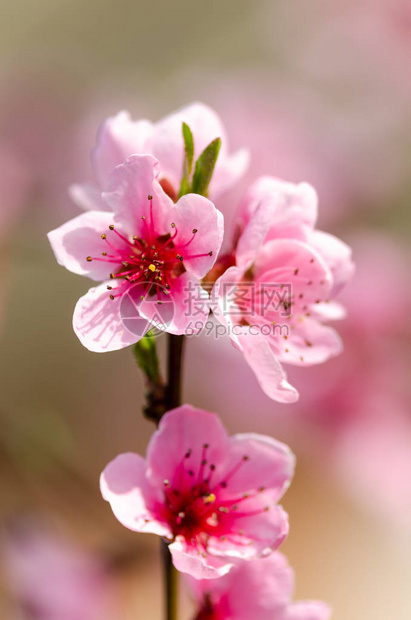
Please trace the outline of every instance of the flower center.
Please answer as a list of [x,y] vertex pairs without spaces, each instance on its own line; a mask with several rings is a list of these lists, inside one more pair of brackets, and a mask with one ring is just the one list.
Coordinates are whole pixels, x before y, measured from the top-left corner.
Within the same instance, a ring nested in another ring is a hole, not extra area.
[[262,487],[243,494],[230,493],[230,481],[243,466],[250,460],[246,454],[227,472],[221,477],[214,464],[209,462],[207,456],[209,449],[209,444],[203,444],[201,460],[197,471],[190,467],[192,458],[192,451],[188,449],[178,468],[173,481],[164,480],[164,492],[166,504],[165,519],[170,524],[174,537],[180,535],[187,541],[203,550],[207,549],[207,543],[210,536],[216,537],[222,540],[228,539],[230,535],[244,536],[243,530],[235,531],[235,519],[262,513],[270,508],[266,506],[253,510],[242,509],[241,504],[247,500],[254,498],[266,490]]
[[95,260],[113,264],[114,269],[110,277],[117,285],[108,285],[109,295],[112,300],[123,295],[130,286],[137,283],[145,284],[140,296],[143,299],[157,295],[157,302],[162,304],[162,297],[168,295],[174,280],[186,271],[183,261],[204,256],[211,256],[212,252],[195,255],[186,254],[186,250],[194,240],[199,230],[193,228],[191,238],[185,242],[180,241],[179,233],[175,224],[171,223],[171,233],[160,235],[155,230],[152,208],[152,196],[148,196],[150,203],[150,216],[148,222],[145,216],[141,218],[144,224],[142,232],[139,236],[135,235],[130,239],[115,228],[114,224],[110,225],[108,233],[102,233],[101,238],[107,243],[107,250],[102,252],[101,257],[87,256],[87,262]]
[[222,617],[217,611],[211,600],[210,596],[206,593],[203,604],[197,615],[196,615],[194,620],[218,620]]

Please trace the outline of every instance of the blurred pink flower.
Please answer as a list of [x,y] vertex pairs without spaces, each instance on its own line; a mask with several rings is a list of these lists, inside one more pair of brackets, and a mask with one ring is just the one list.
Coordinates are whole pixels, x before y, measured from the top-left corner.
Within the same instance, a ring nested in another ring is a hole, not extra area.
[[348,310],[347,321],[342,325],[348,336],[357,341],[361,333],[370,345],[378,347],[386,342],[386,338],[404,339],[405,334],[411,335],[408,319],[411,308],[411,290],[409,286],[409,270],[411,259],[409,251],[405,248],[400,239],[388,233],[358,228],[354,234],[350,234],[350,244],[352,245],[358,267],[355,276],[343,292],[340,299]]
[[294,585],[294,579],[293,572],[284,556],[280,552],[275,552],[269,557],[236,564],[229,574],[215,580],[200,581],[187,577],[186,580],[198,605],[199,611],[193,620],[328,620],[331,616],[331,610],[325,603],[311,601],[291,602]]
[[378,515],[385,524],[388,520],[401,528],[394,533],[401,534],[406,529],[411,530],[411,419],[409,406],[401,395],[389,393],[384,394],[379,391],[374,394],[370,394],[368,402],[354,411],[351,416],[348,424],[340,427],[338,441],[334,443],[335,448],[333,456],[335,469],[346,493],[359,503],[368,511]]
[[184,144],[182,132],[182,121],[188,124],[193,134],[194,142],[194,159],[198,157],[204,148],[214,139],[218,137],[222,138],[222,144],[209,190],[210,196],[213,200],[235,184],[242,175],[248,164],[248,153],[243,149],[229,156],[226,132],[217,114],[209,107],[200,103],[193,103],[169,115],[155,124],[146,120],[132,121],[128,113],[124,111],[105,121],[100,130],[96,146],[93,152],[93,166],[97,184],[73,185],[71,189],[72,198],[83,209],[95,208],[100,192],[106,188],[112,170],[133,154],[151,154],[159,161],[159,181],[163,188],[174,201],[178,198],[183,172]]
[[[107,191],[103,192],[102,198],[110,211],[88,211],[49,233],[49,240],[59,263],[75,273],[87,276],[95,280],[107,280],[80,299],[74,311],[73,326],[82,344],[90,350],[100,352],[116,350],[137,342],[156,320],[159,305],[164,304],[171,313],[164,327],[171,333],[182,334],[192,318],[186,308],[187,289],[196,290],[201,296],[203,310],[194,317],[199,330],[208,317],[208,294],[200,285],[199,279],[212,268],[221,245],[223,234],[223,217],[209,200],[200,195],[188,194],[180,198],[175,205],[158,183],[158,163],[152,156],[134,155],[112,171]],[[121,311],[121,301],[126,295],[132,319],[141,320],[144,327],[130,331],[126,328]]]
[[[253,426],[263,433],[272,433],[295,446],[308,459],[329,463],[328,473],[346,494],[364,509],[394,524],[393,535],[403,532],[397,526],[411,527],[411,488],[409,483],[411,472],[411,432],[409,367],[411,295],[409,284],[410,253],[394,235],[362,229],[347,237],[355,258],[357,272],[338,298],[347,310],[347,318],[338,324],[344,344],[344,352],[321,366],[304,367],[290,366],[288,374],[290,383],[299,386],[301,394],[299,402],[290,406],[271,402],[250,375],[246,362],[230,344],[228,337],[209,338],[204,331],[198,338],[189,339],[186,352],[187,398],[196,398],[203,407],[223,409],[231,422],[248,430],[250,422],[250,410],[254,411]],[[224,372],[224,390],[212,391],[208,385],[220,382]],[[199,380],[207,372],[207,382]]]
[[281,363],[306,366],[321,363],[342,351],[341,341],[334,330],[323,325],[324,321],[341,317],[343,313],[341,306],[329,302],[344,286],[353,273],[350,248],[337,238],[314,228],[317,216],[317,197],[312,187],[306,184],[295,185],[264,176],[251,187],[240,209],[236,233],[235,266],[231,267],[217,280],[212,293],[213,303],[219,304],[214,310],[217,319],[227,326],[234,343],[242,352],[256,375],[263,390],[269,397],[282,402],[296,402],[299,393],[287,382]]
[[338,298],[347,310],[347,317],[341,324],[340,329],[344,342],[344,354],[319,371],[311,368],[309,374],[294,372],[295,378],[304,384],[304,396],[300,404],[301,416],[314,420],[332,433],[338,435],[341,427],[348,424],[373,404],[375,395],[406,394],[408,389],[405,360],[407,347],[411,340],[408,319],[411,308],[411,293],[408,285],[409,275],[409,256],[399,242],[387,235],[363,231],[349,237],[356,260],[356,275]]
[[110,612],[111,601],[109,592],[107,567],[101,559],[76,546],[72,541],[43,529],[28,527],[9,532],[3,542],[3,555],[4,571],[12,591],[18,603],[30,616],[39,620],[111,620],[113,616]]
[[[293,443],[305,457],[329,463],[329,473],[345,492],[366,510],[397,525],[411,528],[411,488],[409,482],[411,474],[411,417],[409,412],[410,392],[408,365],[411,336],[409,324],[411,297],[409,285],[409,253],[396,238],[384,233],[362,230],[348,237],[356,262],[355,276],[338,298],[347,310],[347,318],[338,326],[344,343],[344,352],[321,367],[289,367],[289,381],[300,386],[301,397],[297,405],[287,406],[291,416],[282,416],[286,407],[273,407],[254,383],[247,380],[247,367],[223,338],[211,341],[203,335],[200,339],[191,339],[187,351],[189,398],[192,390],[203,405],[209,407],[221,407],[243,423],[248,420],[250,407],[259,413],[258,422],[260,432],[274,433]],[[202,376],[207,369],[209,382],[217,381],[226,367],[231,369],[225,377],[225,390],[214,395],[195,380],[195,375]],[[247,381],[247,393],[240,388]]]
[[279,546],[288,532],[287,516],[277,502],[289,485],[294,470],[294,457],[286,446],[268,437],[254,434],[233,435],[230,439],[216,415],[185,405],[166,414],[150,441],[146,461],[140,456],[132,453],[120,455],[108,465],[101,477],[102,496],[110,503],[115,515],[123,525],[135,531],[158,534],[171,540],[170,549],[175,567],[199,580],[214,578],[229,572],[235,558],[249,559],[268,554]]
[[323,437],[323,450],[330,452],[327,457],[347,492],[368,509],[408,528],[411,524],[411,419],[409,411],[410,392],[408,366],[410,339],[409,318],[411,310],[411,296],[409,286],[409,255],[398,241],[386,235],[360,231],[350,239],[356,257],[357,271],[354,279],[342,294],[341,299],[348,310],[348,317],[341,327],[345,345],[344,355],[330,363],[321,375],[314,370],[308,377],[299,376],[305,387],[304,398],[298,411],[299,423],[305,446],[307,437]]

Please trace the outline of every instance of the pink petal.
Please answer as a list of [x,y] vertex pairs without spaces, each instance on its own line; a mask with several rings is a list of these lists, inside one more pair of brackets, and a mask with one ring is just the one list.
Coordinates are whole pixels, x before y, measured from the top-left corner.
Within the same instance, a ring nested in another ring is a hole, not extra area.
[[170,550],[175,568],[179,571],[190,575],[197,580],[210,579],[215,579],[228,573],[233,565],[229,558],[219,558],[209,554],[204,558],[196,548],[187,547],[185,542],[177,540],[168,546]]
[[[113,223],[113,214],[104,212],[89,211],[67,222],[60,227],[48,233],[48,237],[58,263],[75,273],[86,276],[98,281],[108,278],[114,267],[118,268],[117,264],[97,260],[87,261],[87,256],[102,258],[102,253],[108,250],[107,243],[101,238],[102,234],[107,232],[109,225]],[[125,244],[119,240],[118,246],[121,247]]]
[[309,238],[309,242],[318,252],[324,259],[332,273],[334,284],[333,282],[332,296],[338,294],[341,290],[353,276],[355,269],[354,263],[352,261],[352,251],[350,247],[338,238],[322,231],[314,231]]
[[[232,494],[258,490],[262,487],[269,493],[271,501],[278,501],[289,486],[294,473],[295,463],[295,457],[288,446],[270,437],[253,433],[237,434],[230,437],[229,460],[227,467],[228,471],[232,468],[233,463],[240,462],[244,455],[249,458],[230,479],[227,491]],[[221,479],[225,478],[225,472],[221,472]]]
[[127,289],[122,296],[119,302],[119,310],[122,323],[126,330],[135,335],[135,342],[139,341],[149,330],[152,326],[159,328],[159,322],[162,322],[162,317],[164,313],[160,314],[152,321],[143,316],[141,309],[142,306],[141,295],[146,292],[147,286],[147,282],[136,284]]
[[[234,289],[243,276],[243,271],[234,266],[227,269],[220,278],[217,279],[211,292],[210,301],[214,315],[219,322],[226,326],[234,324],[230,312],[233,306],[234,300],[234,296],[229,293]],[[233,341],[238,344],[234,333],[232,332]]]
[[286,559],[281,553],[275,552],[268,557],[235,563],[231,571],[218,579],[197,581],[191,577],[186,577],[185,580],[200,609],[204,608],[207,599],[213,603],[213,609],[216,618],[226,619],[248,620],[328,620],[330,616],[330,610],[324,603],[311,601],[294,603],[290,603],[294,587],[294,577],[293,572]]
[[240,215],[246,224],[261,203],[267,201],[275,202],[275,211],[269,238],[275,238],[289,236],[282,233],[288,228],[298,231],[301,227],[312,228],[315,224],[318,212],[318,200],[317,195],[313,187],[306,183],[294,184],[272,177],[265,176],[259,178],[249,189],[240,208]]
[[83,210],[90,211],[96,210],[99,211],[110,211],[109,207],[102,197],[101,190],[96,186],[90,183],[84,183],[82,184],[72,184],[69,188],[69,194],[74,203]]
[[311,315],[321,321],[329,321],[340,320],[345,319],[347,315],[347,311],[343,305],[336,301],[327,301],[316,304],[310,311]]
[[218,463],[225,457],[228,447],[228,436],[218,417],[214,414],[188,405],[184,405],[169,412],[162,418],[158,429],[151,438],[147,451],[148,475],[153,484],[163,485],[164,480],[172,480],[174,474],[183,461],[186,453],[191,449],[190,464],[194,471],[199,468],[203,455],[203,445],[208,443],[207,457],[209,461]]
[[[167,212],[174,204],[155,181],[158,171],[157,161],[151,156],[145,155],[133,155],[125,163],[118,166],[112,171],[107,191],[103,192],[103,197],[114,213],[114,222],[117,224],[131,236],[136,235],[141,238],[149,240],[152,232],[157,236],[170,232],[171,228],[166,230],[163,224]],[[153,198],[151,207],[149,196]]]
[[328,298],[333,281],[331,273],[322,257],[308,245],[297,240],[285,239],[280,239],[267,242],[263,245],[256,259],[253,270],[254,280],[260,283],[264,282],[291,283],[295,297],[303,291],[305,303],[318,299],[323,300]]
[[[224,219],[222,213],[216,209],[213,203],[202,196],[194,194],[189,194],[180,198],[176,204],[172,206],[167,214],[167,220],[174,223],[178,232],[174,243],[179,252],[184,258],[184,265],[188,271],[200,278],[206,275],[214,264],[221,247],[224,233]],[[189,256],[194,256],[205,254],[205,256],[190,259]],[[198,230],[194,235],[193,230]]]
[[140,315],[156,325],[158,329],[174,334],[184,334],[190,336],[199,333],[203,328],[209,316],[210,306],[208,292],[202,288],[199,280],[191,276],[188,272],[184,272],[174,280],[170,282],[170,289],[167,297],[161,296],[162,305],[158,305],[156,297],[142,301],[138,308]]
[[111,300],[107,288],[107,282],[95,288],[90,289],[87,294],[80,298],[74,310],[73,323],[74,330],[81,342],[89,351],[102,352],[118,350],[136,342],[141,338],[125,327],[120,314],[120,298]]
[[209,538],[208,549],[213,555],[218,555],[249,560],[258,557],[268,555],[277,549],[285,539],[289,531],[288,516],[281,507],[274,504],[262,494],[254,498],[245,500],[239,504],[238,515],[236,511],[234,525],[235,529],[226,540],[219,538]]
[[275,202],[273,198],[268,198],[260,201],[252,215],[240,237],[236,250],[236,262],[239,268],[246,270],[255,259],[257,253],[266,238],[273,219],[275,208]]
[[106,186],[113,169],[127,160],[127,158],[134,154],[148,153],[145,147],[147,141],[153,131],[152,124],[148,121],[144,120],[133,122],[130,117],[129,113],[125,111],[121,111],[116,116],[108,118],[102,125],[99,131],[96,145],[94,149],[92,157],[95,173],[98,181],[102,188]]
[[219,117],[212,109],[201,103],[197,102],[180,109],[161,120],[154,127],[153,135],[147,144],[147,152],[151,153],[159,160],[161,176],[167,178],[178,194],[182,176],[184,152],[184,143],[182,133],[182,121],[186,122],[190,127],[193,134],[195,151],[194,158],[196,159],[210,142],[219,136],[222,140],[222,145],[213,178],[210,184],[210,196],[215,197],[233,185],[243,173],[248,162],[248,158],[245,153],[240,151],[231,156],[227,155],[227,140],[224,128]]
[[214,200],[220,197],[237,184],[246,172],[249,166],[250,160],[250,154],[248,149],[241,149],[228,156],[224,153],[223,144],[209,188],[209,197]]
[[171,294],[175,308],[173,321],[168,330],[170,333],[192,335],[199,333],[203,328],[209,317],[210,309],[209,294],[206,290],[202,288],[200,281],[193,277],[187,272],[179,276],[173,284]]
[[[306,317],[302,317],[294,331],[290,331],[287,341],[279,348],[278,341],[273,343],[276,353],[281,361],[298,365],[312,365],[322,363],[326,361],[331,357],[338,355],[342,352],[343,348],[342,340],[338,334],[333,328],[323,325],[314,319]],[[274,342],[272,336],[269,342]]]
[[[275,609],[280,609],[286,606],[290,600],[294,589],[294,577],[293,572],[285,556],[277,551],[268,556],[239,564],[230,574],[233,575],[232,587],[228,593],[231,603],[230,608],[239,610],[245,605],[256,613],[260,611],[260,607],[267,610],[270,620],[273,620],[273,613]],[[255,592],[256,596],[252,597],[247,596],[247,589]]]
[[219,137],[223,138],[223,128],[218,117],[209,107],[199,103],[194,103],[176,111],[156,123],[152,137],[149,144],[150,152],[158,159],[162,176],[166,177],[178,193],[182,176],[184,155],[184,144],[182,132],[182,121],[186,122],[190,127],[193,134],[196,159],[202,151],[214,138]]
[[239,339],[240,347],[246,360],[255,374],[260,386],[268,397],[279,402],[288,403],[292,403],[297,401],[299,397],[297,390],[287,382],[286,374],[277,358],[272,351],[266,338],[259,334],[254,335],[248,334],[243,336]]
[[172,536],[167,525],[156,520],[156,505],[164,500],[160,491],[150,486],[147,481],[145,460],[139,455],[132,453],[127,453],[118,456],[106,467],[101,476],[100,481],[101,492],[105,500],[109,502],[116,517],[125,527],[135,531],[157,534],[161,536]]
[[[293,592],[294,584],[293,572],[286,559],[281,553],[275,552],[269,556],[240,563],[233,568],[229,575],[213,582],[205,582],[203,586],[204,594],[210,593],[212,598],[221,591],[225,599],[223,603],[230,611],[232,617],[241,620],[284,620],[287,608]],[[225,586],[225,593],[221,585],[221,581]],[[254,596],[249,596],[251,591]]]
[[206,579],[195,579],[189,574],[185,574],[182,581],[188,586],[190,596],[195,602],[198,607],[202,607],[208,594],[213,593],[215,599],[218,604],[220,597],[224,595],[229,588],[231,588],[232,582],[232,577],[237,571],[237,565],[249,564],[251,562],[245,562],[233,560],[233,568],[225,575],[217,579],[208,580]]

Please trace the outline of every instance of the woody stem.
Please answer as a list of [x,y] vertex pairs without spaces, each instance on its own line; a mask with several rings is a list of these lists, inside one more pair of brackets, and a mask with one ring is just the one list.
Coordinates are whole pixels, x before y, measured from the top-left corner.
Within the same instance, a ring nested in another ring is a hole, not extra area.
[[[166,411],[178,407],[181,403],[182,371],[182,362],[184,339],[183,335],[179,336],[168,334],[167,384],[165,396],[166,406]],[[177,620],[178,596],[178,574],[172,563],[171,555],[165,541],[162,541],[162,554],[165,579],[165,593],[166,615],[166,620]]]
[[168,350],[167,373],[166,405],[167,411],[181,405],[182,370],[182,361],[184,341],[184,336],[168,334]]

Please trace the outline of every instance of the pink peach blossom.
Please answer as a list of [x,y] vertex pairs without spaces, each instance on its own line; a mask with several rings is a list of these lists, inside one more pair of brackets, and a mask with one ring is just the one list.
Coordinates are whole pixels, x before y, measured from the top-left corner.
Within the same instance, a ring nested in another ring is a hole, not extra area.
[[147,459],[132,453],[120,455],[106,467],[101,478],[102,496],[109,502],[116,517],[125,526],[135,531],[158,534],[170,540],[170,549],[175,567],[197,579],[215,578],[228,572],[236,558],[249,559],[268,554],[278,547],[288,532],[288,517],[277,503],[290,483],[294,466],[294,457],[286,446],[268,437],[251,433],[229,437],[215,414],[185,405],[167,413],[162,419],[148,446]]
[[340,329],[344,342],[344,354],[321,369],[310,369],[309,374],[293,368],[293,379],[300,382],[304,388],[299,410],[303,418],[325,428],[338,439],[343,427],[349,426],[366,412],[375,408],[375,394],[378,400],[393,399],[393,407],[387,407],[387,418],[391,418],[394,410],[403,408],[394,404],[400,395],[408,393],[408,382],[406,358],[410,335],[408,318],[411,308],[411,295],[408,284],[410,255],[396,238],[367,230],[361,230],[348,238],[356,256],[356,275],[339,297],[347,311],[347,318],[342,323]]
[[[180,198],[175,205],[158,183],[158,163],[152,156],[134,155],[112,172],[107,190],[102,193],[102,198],[111,211],[88,211],[49,233],[49,240],[59,263],[71,271],[104,282],[80,299],[74,311],[73,327],[81,342],[90,350],[100,352],[116,350],[137,342],[156,320],[158,310],[164,303],[166,318],[163,329],[175,334],[182,334],[192,318],[186,308],[187,289],[197,289],[203,302],[202,311],[196,314],[196,324],[199,330],[208,317],[208,293],[201,288],[199,281],[212,267],[221,245],[223,233],[223,217],[210,201],[203,196],[188,194]],[[124,316],[139,320],[144,326],[137,331],[128,329]]]
[[235,265],[226,270],[215,284],[212,294],[215,317],[229,328],[234,343],[243,353],[246,360],[254,371],[262,388],[269,397],[280,402],[296,402],[299,393],[288,383],[281,363],[306,366],[321,363],[342,351],[341,340],[333,329],[324,325],[325,321],[344,317],[342,306],[330,301],[345,285],[353,271],[350,248],[337,238],[314,228],[317,215],[317,197],[312,187],[307,184],[295,185],[264,176],[251,187],[240,209],[235,237]]
[[370,395],[366,408],[362,405],[351,412],[350,418],[345,425],[340,425],[339,432],[332,457],[335,470],[345,492],[352,498],[367,512],[376,514],[384,525],[392,522],[395,535],[402,541],[404,532],[409,535],[411,524],[411,426],[409,404],[404,397],[388,392]]
[[195,580],[186,576],[187,582],[198,605],[199,611],[193,620],[328,620],[331,616],[331,610],[325,603],[312,601],[291,602],[294,585],[294,577],[293,572],[286,559],[281,553],[276,552],[266,558],[258,559],[236,564],[228,574],[216,580]]
[[409,288],[409,253],[398,240],[386,234],[360,230],[349,238],[355,253],[357,266],[356,276],[340,297],[349,312],[341,328],[345,346],[344,355],[334,360],[320,373],[313,368],[305,378],[302,372],[298,378],[304,389],[304,396],[296,413],[301,434],[301,448],[307,447],[307,438],[317,438],[321,432],[323,439],[322,458],[327,458],[347,493],[367,510],[409,530],[411,523],[411,422],[409,411],[410,391],[408,365],[410,336],[409,319],[411,308],[411,296]]
[[[154,124],[147,120],[132,121],[128,112],[123,111],[105,121],[100,130],[92,159],[96,182],[91,184],[73,185],[71,189],[72,198],[83,209],[95,209],[101,190],[105,189],[113,169],[134,154],[151,154],[159,161],[159,182],[174,201],[179,193],[183,173],[184,143],[182,132],[182,122],[187,123],[192,131],[194,140],[194,158],[198,157],[202,151],[213,139],[220,137],[222,141],[221,148],[209,189],[210,196],[213,200],[235,184],[242,175],[248,164],[248,154],[243,148],[230,156],[228,150],[226,133],[220,119],[212,109],[201,103],[194,103],[176,111]],[[109,205],[102,203],[100,208],[107,209]]]

